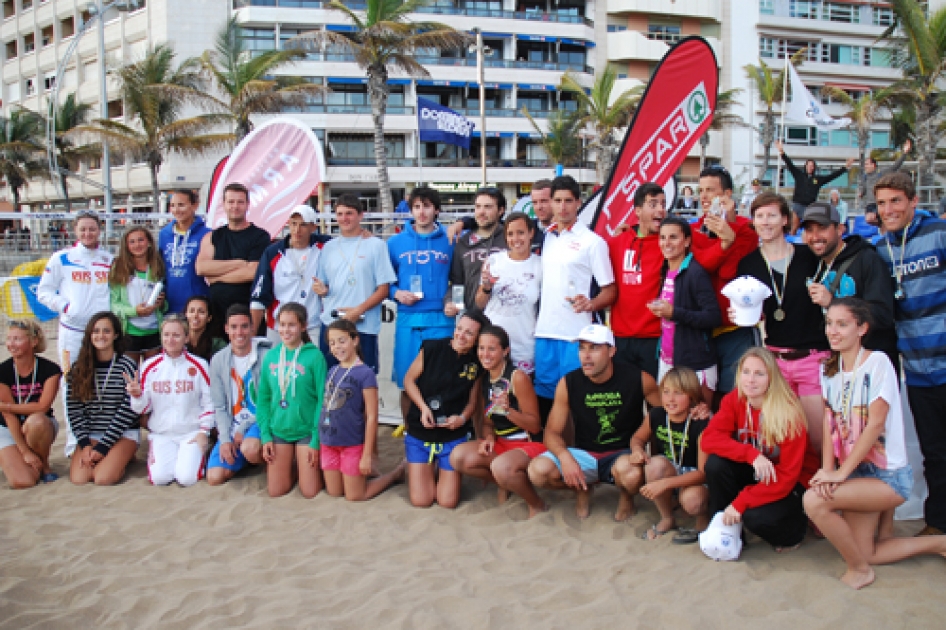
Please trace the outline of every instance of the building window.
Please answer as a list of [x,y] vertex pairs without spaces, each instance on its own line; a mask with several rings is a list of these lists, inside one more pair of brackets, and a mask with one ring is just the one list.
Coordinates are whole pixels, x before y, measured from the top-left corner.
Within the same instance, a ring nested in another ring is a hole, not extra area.
[[27,53],[33,52],[35,48],[35,35],[31,33],[24,35],[23,39],[24,43],[24,52]]
[[275,49],[275,31],[271,28],[242,28],[243,38],[243,42],[246,49],[252,51],[267,51]]
[[123,116],[123,102],[119,99],[117,100],[113,100],[108,102],[107,109],[107,115],[109,119],[120,118]]
[[70,17],[60,20],[60,35],[61,39],[65,39],[74,36],[75,32],[75,21],[74,17],[70,16]]
[[3,0],[3,17],[4,19],[12,17],[16,15],[16,11],[15,0]]
[[765,58],[775,58],[776,40],[772,38],[764,38],[764,37],[760,39],[760,45],[759,47],[760,57]]
[[681,26],[678,24],[653,24],[648,24],[648,30],[646,34],[647,39],[662,41],[669,43],[675,43],[681,39]]
[[33,96],[36,92],[36,80],[33,78],[28,78],[25,82],[25,92],[27,96]]
[[607,27],[607,32],[622,32],[627,31],[627,25],[615,25],[609,24]]
[[41,29],[41,38],[42,46],[45,47],[50,46],[54,41],[54,29],[52,25],[49,25]]
[[17,58],[17,44],[16,40],[12,40],[5,43],[5,60],[11,60]]
[[56,83],[56,78],[55,74],[49,74],[44,77],[44,91],[51,91],[55,87]]
[[[372,134],[329,134],[328,145],[330,156],[340,163],[346,161],[374,161],[374,140]],[[405,143],[404,136],[396,135],[385,135],[385,145],[387,158],[405,158]]]
[[774,15],[774,0],[759,0],[759,6],[760,14],[767,15]]
[[21,6],[23,11],[27,11],[33,7],[33,3],[32,0],[21,0]]
[[892,9],[888,7],[872,7],[872,22],[874,25],[886,27],[892,25],[894,21],[894,15]]

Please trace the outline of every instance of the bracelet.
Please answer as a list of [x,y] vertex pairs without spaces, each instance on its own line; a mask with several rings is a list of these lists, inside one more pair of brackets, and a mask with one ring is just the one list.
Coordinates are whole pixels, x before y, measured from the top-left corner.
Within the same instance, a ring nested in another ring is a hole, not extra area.
[[493,289],[492,288],[488,289],[488,290],[481,285],[481,287],[480,288],[483,293],[488,295],[491,294]]

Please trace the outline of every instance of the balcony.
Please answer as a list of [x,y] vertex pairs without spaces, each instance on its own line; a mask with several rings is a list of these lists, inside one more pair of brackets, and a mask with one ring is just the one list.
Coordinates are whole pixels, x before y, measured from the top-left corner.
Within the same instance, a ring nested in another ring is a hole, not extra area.
[[[607,10],[609,14],[621,14],[625,13],[648,14],[659,16],[672,16],[702,19],[722,23],[722,0],[677,0],[670,2],[663,0],[605,0],[607,4]],[[740,4],[746,1],[741,0]]]
[[[667,53],[672,44],[687,36],[676,36],[672,34],[660,33],[644,33],[628,30],[626,31],[608,33],[608,60],[618,62],[636,60],[659,62]],[[716,54],[718,63],[721,63],[721,43],[719,39],[712,37],[704,37]]]
[[[487,167],[517,168],[553,168],[555,165],[553,161],[548,159],[530,160],[526,159],[504,159],[487,157]],[[481,163],[478,155],[472,155],[468,157],[452,158],[427,158],[422,160],[423,167],[460,168],[479,167]],[[327,157],[328,166],[369,166],[373,167],[377,165],[375,158],[341,158]],[[417,167],[418,163],[417,158],[396,157],[397,158],[387,157],[387,163],[388,167]],[[582,163],[581,168],[590,169],[596,168],[594,162],[586,161]],[[570,165],[566,168],[579,168],[575,165]]]
[[[579,63],[562,63],[550,61],[534,61],[507,59],[485,59],[485,67],[490,68],[547,70],[562,72],[568,70],[589,74],[593,74],[593,68],[587,65]],[[476,67],[476,59],[464,57],[436,57],[418,56],[413,59],[424,66]],[[341,62],[355,62],[354,55],[345,53],[308,53],[305,58],[306,61]],[[266,51],[252,51],[255,57]],[[666,52],[666,45],[662,48]]]

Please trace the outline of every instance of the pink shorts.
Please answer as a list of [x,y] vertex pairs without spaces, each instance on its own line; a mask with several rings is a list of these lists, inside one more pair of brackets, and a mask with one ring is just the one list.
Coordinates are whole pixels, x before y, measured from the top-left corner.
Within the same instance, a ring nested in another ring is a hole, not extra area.
[[342,475],[353,476],[362,476],[360,469],[360,463],[364,450],[364,445],[341,447],[323,445],[320,446],[320,466],[323,471],[341,471]]
[[[821,365],[824,359],[831,354],[827,351],[813,351],[809,356],[790,361],[777,358],[777,365],[793,391],[800,397],[809,396],[822,396],[820,377]],[[769,349],[774,351],[790,349],[770,347]]]

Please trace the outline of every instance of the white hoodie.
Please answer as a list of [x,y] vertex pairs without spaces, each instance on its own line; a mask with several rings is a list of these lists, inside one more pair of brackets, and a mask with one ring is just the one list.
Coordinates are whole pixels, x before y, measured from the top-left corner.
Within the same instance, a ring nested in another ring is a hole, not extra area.
[[148,425],[149,432],[161,435],[181,436],[200,430],[208,431],[214,427],[214,411],[207,363],[202,358],[193,356],[185,351],[180,356],[172,358],[162,353],[144,362],[140,376],[142,395],[137,398],[131,397],[131,408],[137,413],[152,413]]
[[45,306],[60,314],[60,323],[66,327],[82,333],[94,313],[110,310],[110,293],[108,278],[113,259],[113,255],[103,248],[92,250],[78,243],[74,247],[56,252],[49,259],[44,269],[37,291],[38,300]]

